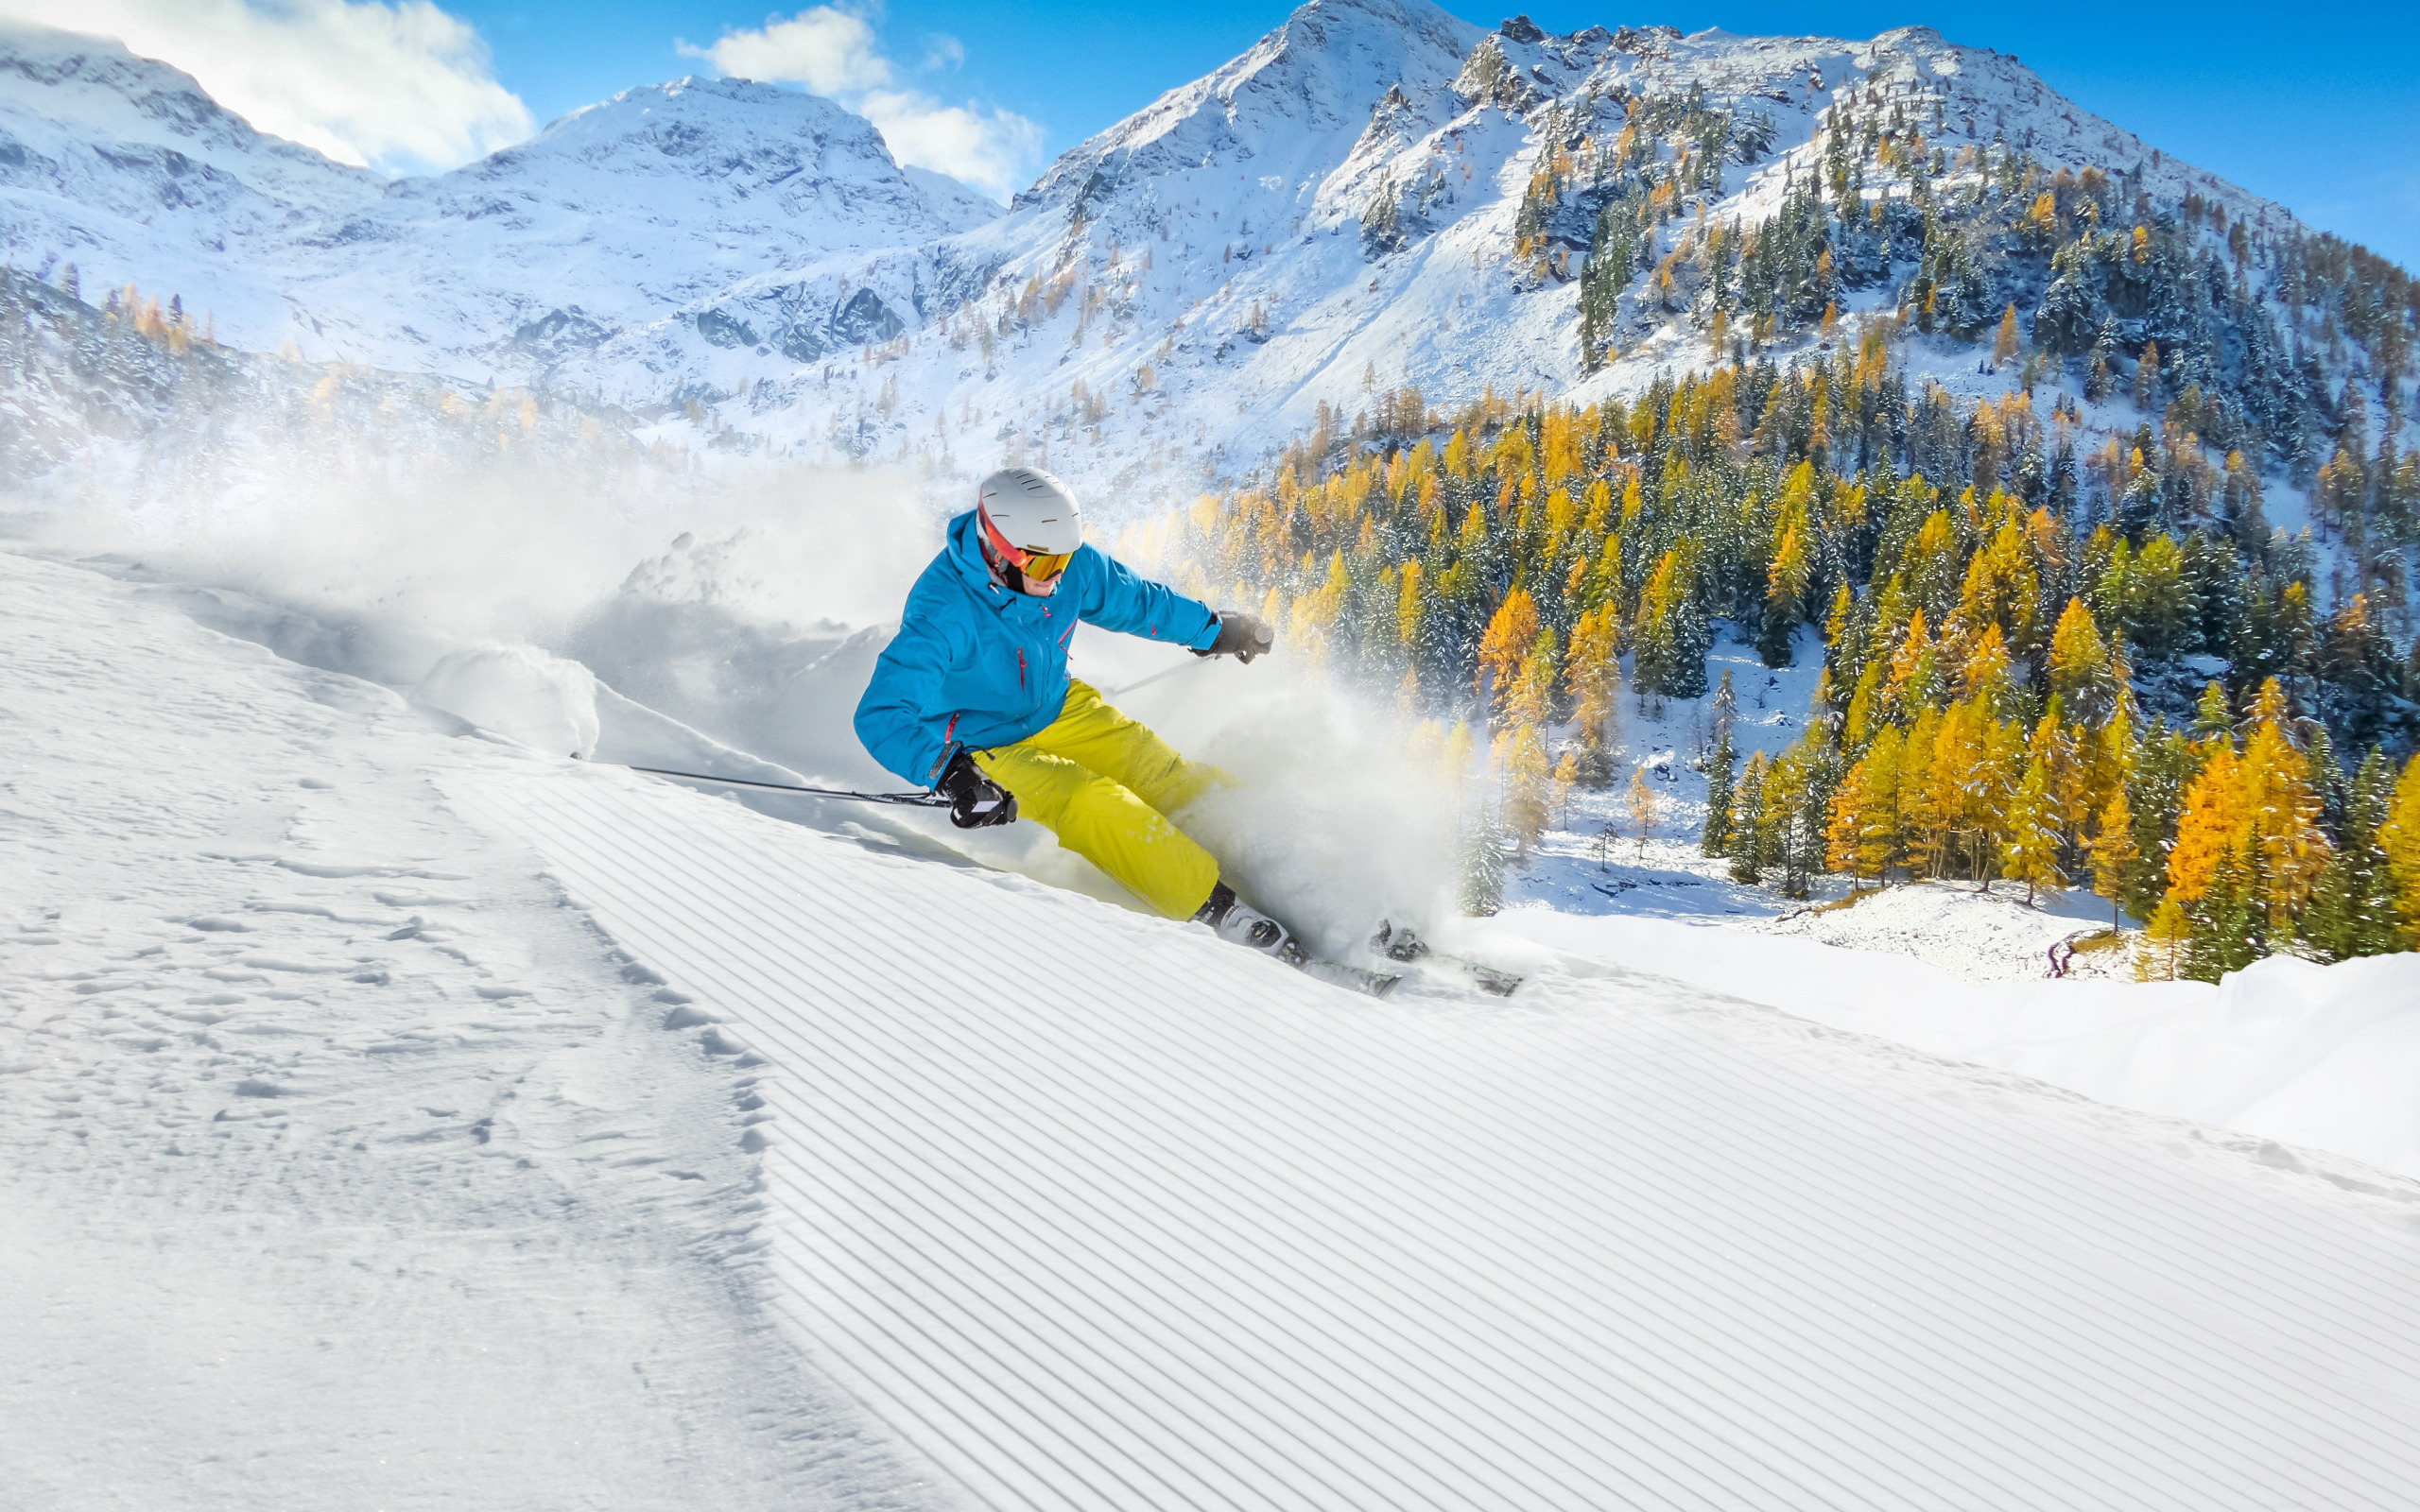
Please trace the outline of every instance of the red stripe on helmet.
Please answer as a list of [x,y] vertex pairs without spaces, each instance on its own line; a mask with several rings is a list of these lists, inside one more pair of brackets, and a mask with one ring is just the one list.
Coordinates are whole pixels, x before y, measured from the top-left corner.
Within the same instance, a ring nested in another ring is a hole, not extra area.
[[992,520],[978,496],[977,514],[980,526],[988,541],[995,552],[1020,570],[1029,562],[1033,554],[1011,544]]

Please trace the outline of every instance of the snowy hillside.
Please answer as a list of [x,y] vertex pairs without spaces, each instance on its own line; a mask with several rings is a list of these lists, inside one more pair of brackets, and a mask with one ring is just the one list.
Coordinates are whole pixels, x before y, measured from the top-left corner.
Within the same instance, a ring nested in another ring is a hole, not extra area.
[[228,338],[262,350],[275,346],[285,319],[283,288],[291,242],[336,215],[376,203],[383,186],[374,174],[335,163],[312,149],[262,134],[211,100],[191,77],[164,64],[135,58],[116,43],[8,20],[0,23],[0,246],[11,266],[57,281],[72,264],[96,299],[106,287],[134,281],[159,291],[187,290],[217,317]]
[[2391,1508],[2416,1484],[2412,1187],[2346,1161],[2087,1104],[2032,1082],[1948,1064],[1497,932],[1466,940],[1531,972],[1510,1005],[1425,975],[1384,1005],[1340,993],[1183,927],[948,860],[879,820],[793,823],[484,732],[363,679],[299,665],[192,623],[194,596],[9,553],[0,558],[10,833],[31,864],[0,875],[0,1269],[22,1314],[0,1337],[0,1473],[30,1506],[201,1505],[901,1508],[1836,1506]]

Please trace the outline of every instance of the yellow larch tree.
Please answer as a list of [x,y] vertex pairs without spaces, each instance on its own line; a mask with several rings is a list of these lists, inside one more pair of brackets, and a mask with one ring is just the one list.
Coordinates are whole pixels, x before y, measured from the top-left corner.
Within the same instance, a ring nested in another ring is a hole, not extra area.
[[1522,660],[1530,653],[1538,632],[1539,619],[1534,602],[1525,590],[1515,587],[1498,606],[1483,632],[1477,659],[1481,683],[1473,690],[1484,693],[1488,682],[1494,683],[1499,700]]
[[2093,891],[2112,903],[2112,932],[2118,930],[2120,922],[2120,900],[2124,894],[2130,870],[2140,854],[2133,833],[2133,815],[2125,793],[2121,785],[2099,814],[2098,830],[2091,843]]
[[1542,727],[1550,724],[1554,691],[1559,679],[1561,657],[1554,630],[1550,627],[1540,629],[1512,679],[1498,685],[1500,713],[1506,725]]
[[1619,693],[1618,618],[1614,605],[1603,604],[1582,614],[1574,626],[1564,665],[1565,690],[1573,704],[1575,721],[1582,748],[1595,754],[1599,775],[1583,778],[1599,787],[1611,780],[1602,759],[1616,738],[1614,728]]
[[1885,726],[1853,766],[1835,794],[1826,819],[1826,865],[1835,870],[1847,871],[1855,882],[1869,876],[1883,882],[1900,849],[1899,789],[1903,736],[1895,727]]
[[2391,896],[2400,935],[2407,947],[2420,950],[2420,753],[2406,765],[2394,789],[2386,818],[2378,832],[2378,841],[2387,858]]
[[2250,819],[2249,839],[2257,850],[2259,894],[2268,910],[2271,932],[2283,936],[2312,890],[2332,851],[2320,822],[2323,803],[2310,779],[2308,764],[2284,730],[2287,706],[2277,679],[2267,679],[2254,704],[2255,730],[2245,745],[2240,766],[2243,781],[2250,786],[2242,805]]
[[1422,643],[1427,597],[1423,592],[1423,571],[1418,558],[1408,558],[1403,562],[1396,607],[1396,629],[1399,643],[1406,647],[1416,647]]
[[1512,733],[1510,751],[1505,760],[1503,821],[1515,839],[1515,858],[1525,861],[1530,849],[1537,844],[1548,825],[1552,776],[1542,737],[1535,726],[1524,725]]
[[2157,906],[2146,929],[2141,950],[2136,962],[2136,980],[2175,980],[2179,950],[2190,934],[2189,923],[2180,903],[2170,897]]
[[1635,766],[1626,796],[1626,803],[1637,847],[1636,858],[1643,863],[1644,846],[1656,828],[1658,816],[1658,804],[1654,794],[1648,782],[1644,765]]
[[1874,777],[1869,756],[1853,765],[1836,788],[1826,813],[1825,836],[1825,865],[1829,870],[1849,873],[1853,884],[1862,879],[1862,858],[1859,845],[1858,819],[1868,801]]
[[2118,709],[2117,683],[2111,649],[2081,597],[2071,597],[2057,620],[2050,638],[2047,670],[2050,693],[2061,700],[2070,715],[2088,725],[2099,726]]
[[2046,753],[2038,748],[2028,761],[2006,812],[2006,835],[1999,845],[2000,870],[2011,880],[2026,883],[2028,907],[2034,903],[2037,890],[2056,892],[2067,880],[2060,866],[2057,822],[2051,809],[2048,765]]
[[1898,858],[1910,876],[1933,874],[1940,853],[1934,843],[1927,797],[1931,784],[1931,770],[1943,719],[1942,712],[1929,706],[1921,709],[1903,738],[1894,807],[1897,821],[1894,847]]
[[2179,904],[2193,903],[2207,895],[2223,861],[2250,833],[2253,816],[2249,811],[2250,786],[2243,781],[2242,763],[2231,743],[2221,737],[2187,788],[2173,843],[2168,858],[2166,901]]

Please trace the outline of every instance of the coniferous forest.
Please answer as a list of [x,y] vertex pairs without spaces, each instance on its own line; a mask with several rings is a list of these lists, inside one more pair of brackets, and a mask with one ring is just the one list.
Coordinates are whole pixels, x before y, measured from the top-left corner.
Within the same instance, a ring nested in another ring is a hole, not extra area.
[[[2045,168],[2011,146],[1932,146],[1923,100],[1850,100],[1826,116],[1827,170],[1755,228],[1686,220],[1688,198],[1743,133],[1695,99],[1631,117],[1668,141],[1575,142],[1538,174],[1517,232],[1536,276],[1570,279],[1583,355],[1599,361],[1676,316],[1701,344],[1639,393],[1578,404],[1492,393],[1449,412],[1372,381],[1358,414],[1328,408],[1267,471],[1131,539],[1208,597],[1253,605],[1332,672],[1382,689],[1461,753],[1486,730],[1504,835],[1517,851],[1545,829],[1555,786],[1613,782],[1608,738],[1624,676],[1640,702],[1715,696],[1703,845],[1739,878],[1802,896],[1822,871],[1874,885],[1914,876],[2091,890],[2146,924],[2148,970],[2213,980],[2275,950],[2328,960],[2420,946],[2420,651],[2406,576],[2420,527],[2420,448],[2404,444],[2405,375],[2420,317],[2420,288],[2402,270],[2332,237],[2273,231],[2193,197],[2159,205],[2118,176]],[[1791,748],[1738,762],[1705,655],[1721,621],[1774,666],[1821,656],[1815,705]],[[1962,364],[2003,376],[1994,395],[1960,399],[1939,378]],[[2273,526],[2263,494],[2290,489],[2297,529]]]

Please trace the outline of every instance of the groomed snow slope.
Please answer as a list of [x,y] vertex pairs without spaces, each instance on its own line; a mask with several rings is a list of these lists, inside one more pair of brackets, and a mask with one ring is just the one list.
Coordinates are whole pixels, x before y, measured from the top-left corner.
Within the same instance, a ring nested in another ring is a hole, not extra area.
[[478,784],[539,761],[361,680],[301,666],[193,623],[175,597],[0,551],[0,1506],[10,1512],[287,1508],[327,1512],[910,1512],[933,1506],[924,1467],[802,1361],[763,1297],[756,1158],[745,1148],[745,1074],[664,1025],[664,1006],[539,875],[531,856],[447,813],[430,777]]
[[890,853],[876,837],[821,833],[615,771],[564,767],[446,784],[460,808],[532,842],[567,893],[735,1051],[761,1056],[779,1301],[822,1365],[990,1508],[2146,1508],[2410,1507],[2420,1484],[2420,1211],[2403,1186],[2129,1112],[1573,957],[1549,962],[1509,1005],[1415,983],[1387,1004],[1346,995],[1179,927],[1003,877]]

